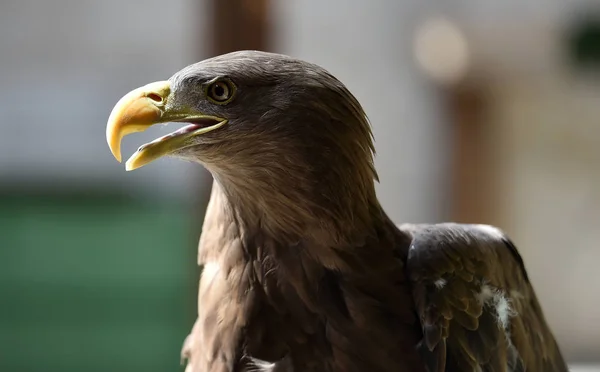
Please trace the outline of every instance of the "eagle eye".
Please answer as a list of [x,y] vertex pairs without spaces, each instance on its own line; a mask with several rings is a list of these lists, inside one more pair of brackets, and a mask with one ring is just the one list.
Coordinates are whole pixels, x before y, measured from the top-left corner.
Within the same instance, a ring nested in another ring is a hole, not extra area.
[[233,99],[235,92],[236,88],[234,84],[228,79],[219,79],[209,84],[206,91],[207,97],[214,103],[223,105],[229,103]]

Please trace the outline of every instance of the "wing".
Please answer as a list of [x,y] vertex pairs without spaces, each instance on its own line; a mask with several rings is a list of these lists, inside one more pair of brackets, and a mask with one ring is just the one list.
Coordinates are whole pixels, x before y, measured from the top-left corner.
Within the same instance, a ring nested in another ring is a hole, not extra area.
[[501,371],[558,372],[568,371],[557,344],[547,324],[518,251],[511,241],[499,229],[486,225],[465,225],[448,223],[435,225],[403,225],[399,228],[413,236],[408,256],[407,271],[413,287],[413,296],[423,331],[423,339],[419,347],[430,372],[457,371],[497,372]]

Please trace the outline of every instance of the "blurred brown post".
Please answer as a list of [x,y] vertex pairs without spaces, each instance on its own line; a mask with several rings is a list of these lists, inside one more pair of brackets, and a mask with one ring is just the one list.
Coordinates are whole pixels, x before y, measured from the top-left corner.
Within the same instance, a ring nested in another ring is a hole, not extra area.
[[473,223],[490,223],[494,216],[494,190],[493,183],[494,171],[492,167],[492,147],[487,144],[489,126],[487,115],[489,103],[484,84],[478,81],[470,81],[446,88],[446,97],[453,129],[452,147],[453,151],[452,157],[451,182],[452,187],[450,219],[458,222]]
[[268,16],[270,3],[268,0],[213,0],[210,1],[213,12],[210,42],[210,50],[212,55],[217,55],[239,50],[260,50],[267,51],[269,47],[269,43],[270,25]]

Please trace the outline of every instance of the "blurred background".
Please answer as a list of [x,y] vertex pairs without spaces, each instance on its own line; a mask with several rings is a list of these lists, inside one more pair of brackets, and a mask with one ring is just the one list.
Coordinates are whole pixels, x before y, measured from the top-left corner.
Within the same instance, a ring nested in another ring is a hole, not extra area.
[[[508,232],[521,250],[548,320],[575,371],[600,371],[600,319],[600,12],[600,1],[564,0],[495,1],[319,0],[103,0],[0,0],[0,303],[0,372],[178,371],[180,347],[194,320],[197,282],[196,247],[212,179],[201,167],[165,158],[129,174],[112,157],[105,140],[105,123],[112,107],[125,92],[149,82],[164,79],[186,65],[214,55],[238,49],[258,49],[281,52],[322,65],[347,84],[365,108],[373,124],[377,150],[378,194],[385,208],[398,223],[452,221],[493,223]],[[172,129],[152,128],[148,132],[125,138],[124,153],[128,157],[137,146]]]

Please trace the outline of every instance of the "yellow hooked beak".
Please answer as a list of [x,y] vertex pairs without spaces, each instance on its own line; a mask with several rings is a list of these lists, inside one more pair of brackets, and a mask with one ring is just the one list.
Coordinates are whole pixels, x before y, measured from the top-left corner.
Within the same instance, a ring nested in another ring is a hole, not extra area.
[[121,163],[121,142],[124,137],[131,133],[144,131],[152,125],[169,122],[187,122],[191,124],[142,146],[126,161],[126,171],[134,170],[176,150],[193,144],[191,138],[216,129],[227,123],[226,119],[203,114],[190,108],[184,108],[170,104],[173,98],[169,81],[159,81],[143,86],[128,93],[117,102],[108,119],[106,130],[106,137],[108,145],[114,157]]

